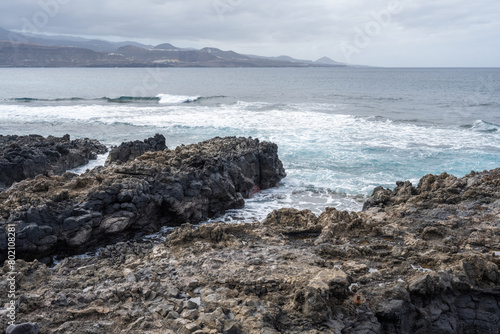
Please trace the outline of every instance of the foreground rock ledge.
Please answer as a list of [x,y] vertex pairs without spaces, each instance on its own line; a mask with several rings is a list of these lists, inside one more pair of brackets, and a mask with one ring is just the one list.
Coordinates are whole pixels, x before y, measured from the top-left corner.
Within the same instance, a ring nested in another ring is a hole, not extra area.
[[[43,333],[281,333],[421,333],[465,334],[470,333],[498,333],[500,329],[500,248],[500,169],[471,174],[459,179],[446,174],[425,176],[416,188],[409,183],[399,183],[395,190],[378,189],[362,213],[341,212],[329,207],[319,218],[308,210],[282,209],[271,213],[263,223],[231,225],[217,223],[194,227],[188,224],[168,235],[165,244],[124,242],[105,247],[95,256],[88,258],[67,258],[51,269],[38,262],[16,261],[19,300],[18,322],[36,322]],[[0,285],[0,305],[6,302],[8,285],[4,280]],[[6,327],[6,317],[0,317],[0,325]],[[2,274],[8,274],[6,265]]]
[[285,175],[282,163],[278,158],[276,145],[268,142],[260,142],[256,139],[228,137],[209,140],[198,144],[179,147],[175,149],[146,153],[131,162],[96,168],[80,176],[69,173],[56,177],[39,176],[34,180],[21,182],[0,195],[0,257],[5,256],[7,247],[5,229],[6,224],[16,224],[16,254],[18,258],[31,259],[40,259],[52,254],[72,254],[86,252],[96,245],[111,243],[158,231],[163,226],[176,226],[186,222],[195,223],[220,214],[229,209],[242,208],[245,199],[258,190],[275,186]]

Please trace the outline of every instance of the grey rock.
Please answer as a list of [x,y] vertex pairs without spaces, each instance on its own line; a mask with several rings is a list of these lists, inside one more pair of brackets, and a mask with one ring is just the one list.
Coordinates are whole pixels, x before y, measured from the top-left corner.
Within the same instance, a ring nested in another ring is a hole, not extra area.
[[9,325],[6,330],[6,334],[38,334],[40,330],[37,323],[27,322],[28,323],[24,323],[16,325]]
[[184,310],[181,314],[181,317],[190,320],[195,320],[197,317],[198,319],[199,312],[198,310],[192,309],[186,309],[188,310]]
[[199,304],[198,305],[195,301],[189,300],[183,302],[183,308],[188,309],[194,309],[198,308]]

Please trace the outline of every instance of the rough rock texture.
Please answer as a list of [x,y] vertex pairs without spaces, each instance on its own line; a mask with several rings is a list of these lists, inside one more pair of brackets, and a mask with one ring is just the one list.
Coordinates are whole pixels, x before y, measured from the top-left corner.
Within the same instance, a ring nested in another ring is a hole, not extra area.
[[106,163],[108,165],[113,163],[118,164],[130,161],[132,161],[137,157],[142,155],[147,152],[152,151],[161,151],[167,148],[165,144],[165,137],[160,134],[156,134],[155,136],[141,141],[138,140],[129,142],[125,142],[118,146],[111,149],[108,157]]
[[88,163],[90,159],[95,159],[97,155],[107,152],[107,148],[96,140],[82,139],[70,140],[70,136],[66,135],[62,137],[54,137],[50,136],[46,138],[38,135],[20,136],[6,136],[0,135],[0,190],[11,186],[13,182],[18,182],[27,178],[32,178],[39,174],[49,175],[60,174],[68,170]]
[[364,205],[364,210],[374,207],[394,207],[399,209],[406,204],[410,207],[416,207],[424,209],[429,209],[462,202],[475,202],[489,204],[497,199],[500,192],[498,180],[499,179],[500,169],[481,172],[472,172],[461,179],[443,172],[440,176],[431,174],[424,176],[420,181],[416,188],[408,181],[404,182],[397,182],[397,187],[393,190],[385,189],[381,187],[376,188],[372,196]]
[[[498,333],[500,329],[500,230],[500,169],[487,172],[473,173],[461,179],[446,175],[424,177],[416,189],[403,182],[394,191],[378,190],[362,213],[341,212],[329,207],[318,217],[306,210],[284,209],[272,212],[264,222],[233,225],[217,223],[197,226],[186,224],[167,235],[164,242],[124,242],[104,247],[94,256],[66,258],[50,269],[38,261],[28,262],[19,259],[16,263],[18,294],[18,322],[37,322],[41,333],[326,333]],[[6,303],[8,285],[5,281],[0,282],[0,305]],[[0,316],[0,328],[6,328],[6,318]],[[8,272],[8,266],[4,266],[2,276]]]
[[162,226],[176,226],[186,222],[197,223],[207,218],[216,216],[228,209],[241,208],[245,199],[259,189],[264,189],[275,186],[285,175],[282,163],[278,158],[276,145],[254,139],[229,137],[217,138],[194,145],[182,146],[175,149],[147,153],[130,162],[118,166],[98,167],[79,176],[69,173],[53,177],[38,176],[35,180],[20,182],[0,196],[0,257],[5,255],[7,246],[5,228],[7,224],[16,224],[16,254],[18,258],[28,259],[41,258],[57,253],[83,253],[97,245],[111,243],[158,231]]

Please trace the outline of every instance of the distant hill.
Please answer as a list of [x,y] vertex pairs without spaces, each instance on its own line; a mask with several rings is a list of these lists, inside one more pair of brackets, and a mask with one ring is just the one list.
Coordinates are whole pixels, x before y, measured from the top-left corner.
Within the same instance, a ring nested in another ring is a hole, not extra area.
[[98,52],[112,52],[121,47],[127,45],[132,45],[142,47],[152,47],[143,44],[130,41],[120,42],[115,42],[93,39],[87,39],[78,37],[66,36],[50,36],[38,34],[20,34],[1,28],[0,29],[0,40],[35,44],[55,46],[72,47],[86,48]]
[[116,54],[123,56],[132,63],[137,64],[161,66],[184,67],[273,67],[304,66],[304,64],[297,64],[284,61],[257,59],[253,58],[231,51],[225,51],[215,48],[207,47],[200,50],[187,50],[177,48],[167,43],[148,49],[132,46],[128,46],[122,47],[115,51]]
[[322,57],[314,62],[314,63],[319,64],[326,64],[330,65],[339,66],[345,65],[345,64],[337,62],[333,60],[328,57]]
[[327,57],[323,57],[317,60],[317,61],[298,59],[293,58],[289,56],[284,55],[276,57],[269,57],[253,55],[246,55],[249,57],[259,59],[275,60],[291,62],[292,63],[297,63],[306,64],[314,66],[330,66],[345,67],[350,65],[348,65],[343,63],[337,62]]
[[0,41],[0,66],[17,67],[76,67],[99,66],[120,66],[127,65],[127,60],[122,56],[114,54],[102,53],[83,48],[54,46],[13,42],[8,42]]
[[276,57],[271,57],[271,59],[275,59],[278,60],[294,62],[307,63],[312,63],[312,61],[310,60],[306,60],[296,59],[289,56],[283,55]]
[[17,33],[4,29],[0,27],[0,40],[7,41],[11,41],[26,42],[30,41],[25,37]]
[[165,50],[181,50],[181,49],[176,47],[169,43],[163,43],[165,44],[161,44],[154,47],[154,49]]
[[281,55],[283,56],[271,57],[255,55],[247,55],[249,54],[245,55],[251,58],[260,59],[274,60],[285,61],[296,63],[302,63],[307,64],[314,63],[310,60],[301,60],[293,58],[289,56]]
[[21,34],[0,28],[0,66],[5,67],[99,67],[141,67],[152,66],[175,67],[318,67],[345,66],[326,57],[321,58],[315,62],[308,60],[300,60],[287,56],[269,57],[245,55],[232,51],[224,51],[216,48],[208,47],[200,49],[180,48],[168,43],[152,46],[134,42],[112,42],[101,40],[67,36],[52,36],[29,34]]

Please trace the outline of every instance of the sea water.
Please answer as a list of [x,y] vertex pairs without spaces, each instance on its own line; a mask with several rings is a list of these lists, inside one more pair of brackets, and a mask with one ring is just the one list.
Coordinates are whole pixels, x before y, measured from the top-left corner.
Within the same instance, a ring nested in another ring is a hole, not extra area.
[[[415,184],[425,174],[446,172],[460,177],[474,170],[479,171],[500,167],[500,69],[401,69],[379,68],[212,68],[166,68],[96,69],[42,68],[18,69],[2,68],[0,72],[0,134],[35,134],[95,138],[108,145],[116,145],[124,141],[141,140],[161,132],[165,137],[169,148],[201,141],[217,136],[247,136],[275,142],[288,175],[277,188],[263,191],[247,201],[244,209],[231,211],[217,220],[232,221],[246,221],[261,220],[274,209],[285,207],[308,209],[320,214],[326,207],[357,211],[376,186],[393,188],[397,180],[409,180]],[[105,160],[103,156],[91,166],[101,164]],[[91,165],[76,170],[81,173]]]

